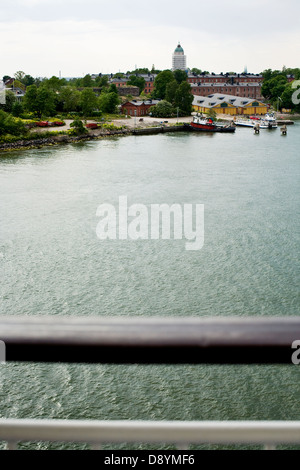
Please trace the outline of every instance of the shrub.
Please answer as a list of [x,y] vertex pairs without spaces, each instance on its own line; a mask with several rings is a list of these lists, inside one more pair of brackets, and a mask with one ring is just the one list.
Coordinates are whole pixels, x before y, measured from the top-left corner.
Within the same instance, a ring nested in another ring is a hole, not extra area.
[[171,103],[168,102],[164,100],[162,100],[156,105],[151,107],[149,110],[152,115],[152,116],[162,118],[168,118],[174,116],[174,110],[171,104]]
[[77,118],[70,124],[70,127],[72,127],[72,129],[70,132],[71,135],[80,135],[84,134],[88,132],[86,128],[84,126],[81,120]]
[[16,136],[21,136],[26,134],[27,133],[27,129],[25,125],[21,119],[13,117],[13,116],[1,110],[0,111],[0,136],[8,134]]

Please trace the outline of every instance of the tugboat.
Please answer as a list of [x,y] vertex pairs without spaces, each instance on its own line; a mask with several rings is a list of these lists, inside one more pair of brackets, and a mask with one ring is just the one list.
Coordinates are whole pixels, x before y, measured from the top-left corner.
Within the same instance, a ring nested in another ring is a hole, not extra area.
[[219,125],[215,123],[213,118],[200,115],[201,116],[198,115],[193,117],[193,121],[189,124],[185,124],[190,130],[194,131],[215,132],[229,132],[233,133],[236,129],[235,126],[229,125]]

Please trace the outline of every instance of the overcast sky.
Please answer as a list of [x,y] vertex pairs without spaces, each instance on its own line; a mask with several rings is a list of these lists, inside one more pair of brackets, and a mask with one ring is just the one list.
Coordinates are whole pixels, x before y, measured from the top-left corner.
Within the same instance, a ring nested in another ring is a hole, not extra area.
[[242,72],[246,65],[249,72],[258,73],[266,68],[281,69],[284,65],[288,67],[300,67],[300,0],[192,0],[188,1],[170,0],[20,0],[9,1],[0,0],[0,76],[13,75],[18,69],[35,77],[58,75],[60,70],[63,76],[82,76],[88,73],[112,73],[131,70],[136,66],[162,69],[171,68],[172,54],[179,40],[187,57],[187,66],[218,73],[230,71]]

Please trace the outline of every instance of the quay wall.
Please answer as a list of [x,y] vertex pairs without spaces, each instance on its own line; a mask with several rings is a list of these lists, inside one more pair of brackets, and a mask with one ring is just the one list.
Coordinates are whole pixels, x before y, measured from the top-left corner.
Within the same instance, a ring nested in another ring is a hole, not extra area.
[[21,140],[10,143],[0,143],[0,151],[7,151],[24,149],[37,148],[65,143],[75,143],[81,141],[85,141],[103,138],[104,137],[119,135],[148,135],[169,132],[175,132],[187,130],[186,126],[172,126],[166,127],[162,126],[160,127],[131,129],[111,130],[91,131],[87,134],[79,136],[56,135],[39,139],[25,140]]

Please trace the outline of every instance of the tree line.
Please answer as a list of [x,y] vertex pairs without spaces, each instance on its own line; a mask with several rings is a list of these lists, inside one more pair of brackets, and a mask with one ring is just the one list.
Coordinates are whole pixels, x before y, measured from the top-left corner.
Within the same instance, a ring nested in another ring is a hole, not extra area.
[[[92,116],[96,113],[115,113],[121,101],[119,97],[117,87],[113,84],[109,84],[108,75],[94,77],[87,75],[82,78],[75,78],[68,81],[64,78],[53,77],[41,79],[35,79],[21,71],[17,71],[14,77],[14,89],[25,85],[26,93],[21,103],[12,91],[6,91],[6,103],[2,109],[18,117],[27,112],[34,113],[37,117],[48,116],[54,116],[60,113],[80,113],[84,116]],[[159,99],[165,102],[163,108],[160,104],[157,110],[153,110],[153,115],[159,116],[163,114],[167,117],[173,114],[185,115],[191,113],[193,99],[190,86],[187,82],[187,76],[186,72],[179,70],[173,72],[169,70],[159,71],[153,69],[148,73],[158,72],[154,82],[154,91],[150,94],[144,95],[145,79],[138,74],[147,73],[147,69],[136,69],[129,77],[127,85],[138,86],[141,98],[148,98]],[[3,76],[4,82],[11,77]]]
[[[21,102],[17,98],[13,92],[9,90],[6,91],[6,103],[2,107],[3,110],[18,117],[27,112],[34,113],[39,119],[43,116],[54,116],[59,113],[68,113],[73,112],[80,113],[84,116],[91,116],[95,113],[115,113],[120,102],[119,96],[115,85],[109,85],[105,79],[101,88],[95,93],[93,88],[97,88],[94,82],[83,78],[84,86],[80,87],[70,84],[64,79],[53,76],[52,78],[39,81],[29,81],[31,84],[27,86],[25,95]],[[17,88],[18,83],[14,81],[14,88]],[[21,83],[25,82],[25,75],[23,81]]]
[[[261,91],[264,98],[273,105],[274,109],[290,109],[297,112],[300,112],[300,106],[299,99],[295,100],[293,96],[297,95],[296,88],[300,88],[297,86],[295,87],[294,81],[300,80],[300,68],[289,68],[283,67],[283,70],[278,70],[266,69],[262,74],[264,78]],[[290,81],[288,77],[292,77]]]

